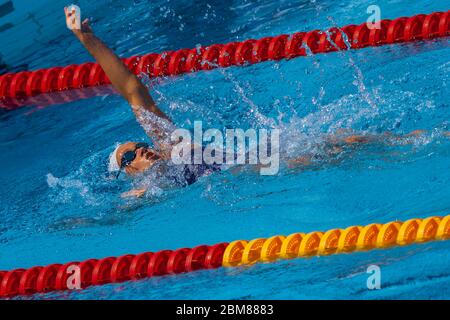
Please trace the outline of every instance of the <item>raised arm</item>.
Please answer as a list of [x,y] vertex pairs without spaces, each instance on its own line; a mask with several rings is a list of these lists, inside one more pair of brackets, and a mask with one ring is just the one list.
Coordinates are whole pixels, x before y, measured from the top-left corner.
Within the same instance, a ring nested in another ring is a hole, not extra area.
[[[85,19],[81,25],[81,29],[71,28],[74,34],[88,51],[92,55],[102,68],[110,80],[114,88],[129,102],[137,116],[139,116],[139,108],[143,108],[153,113],[159,117],[170,120],[168,116],[161,111],[156,105],[149,93],[148,90],[137,77],[125,65],[118,56],[99,39],[94,34],[89,25],[89,20]],[[64,8],[65,13],[68,24],[74,22],[71,18],[73,12],[69,12],[67,8]]]

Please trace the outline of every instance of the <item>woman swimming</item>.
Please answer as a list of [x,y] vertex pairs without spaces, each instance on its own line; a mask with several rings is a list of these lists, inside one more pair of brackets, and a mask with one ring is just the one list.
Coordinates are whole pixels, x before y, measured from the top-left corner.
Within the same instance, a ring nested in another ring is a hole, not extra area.
[[[117,177],[122,171],[131,176],[135,176],[146,171],[157,164],[161,164],[170,161],[173,143],[170,139],[171,134],[176,128],[168,116],[158,108],[145,86],[123,63],[118,56],[94,35],[87,18],[77,27],[76,19],[72,19],[76,12],[64,7],[67,22],[74,34],[102,68],[116,90],[128,101],[136,117],[153,141],[155,148],[151,148],[147,143],[139,142],[126,142],[117,147],[110,158],[110,169],[117,171]],[[202,163],[198,165],[187,165],[182,168],[181,175],[177,182],[182,185],[188,185],[193,183],[202,175],[219,170],[219,166]],[[126,196],[139,196],[145,193],[146,187],[122,194]]]
[[[118,176],[123,172],[130,176],[136,176],[151,169],[157,169],[161,176],[169,176],[171,181],[180,186],[189,185],[197,181],[199,177],[221,170],[221,166],[217,164],[208,164],[204,162],[197,164],[190,164],[179,166],[174,171],[171,162],[171,155],[174,145],[170,135],[176,128],[168,115],[158,108],[145,85],[124,64],[119,57],[98,38],[94,35],[87,18],[81,24],[74,19],[76,11],[65,7],[66,23],[74,34],[102,68],[116,90],[128,101],[136,117],[154,144],[154,148],[143,142],[127,142],[120,145],[115,149],[110,158],[110,170],[116,171]],[[364,144],[382,142],[386,140],[386,135],[355,135],[349,131],[326,138],[324,150],[320,157],[333,156],[340,153],[345,148]],[[318,157],[317,153],[298,157],[289,161],[289,166],[308,166]],[[146,191],[148,187],[142,187],[123,194],[123,196],[142,196]],[[410,135],[420,135],[424,131],[414,131]],[[193,149],[202,147],[194,144]],[[399,140],[400,136],[390,136]]]

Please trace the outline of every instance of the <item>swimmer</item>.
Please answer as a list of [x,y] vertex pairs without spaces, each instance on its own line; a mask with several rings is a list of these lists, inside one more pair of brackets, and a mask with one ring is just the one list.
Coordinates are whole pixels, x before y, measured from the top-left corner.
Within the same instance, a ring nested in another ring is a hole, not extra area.
[[[67,26],[102,68],[114,87],[128,102],[137,119],[145,129],[147,134],[153,141],[155,148],[150,148],[149,144],[142,142],[127,142],[120,145],[116,148],[110,158],[110,169],[117,171],[117,178],[122,172],[130,176],[135,176],[146,171],[157,164],[161,167],[171,159],[171,151],[174,143],[170,139],[171,134],[176,128],[168,115],[159,109],[152,98],[147,88],[124,64],[120,58],[95,35],[87,19],[80,23],[79,13],[79,9],[74,6],[64,8]],[[220,170],[218,165],[209,165],[204,163],[197,165],[186,165],[180,173],[179,181],[181,185],[189,185],[195,182],[201,176]],[[146,191],[146,187],[121,194],[124,196],[142,196]],[[193,148],[199,147],[194,144]]]
[[[79,8],[73,6],[64,8],[67,25],[82,44],[102,68],[114,87],[128,102],[137,119],[153,142],[155,148],[151,148],[146,142],[127,142],[120,145],[115,149],[110,158],[110,170],[116,171],[116,177],[123,173],[129,176],[134,177],[139,175],[154,167],[164,174],[171,159],[171,152],[174,145],[170,138],[171,134],[176,128],[168,115],[158,108],[145,85],[124,64],[120,58],[95,35],[87,19],[80,23]],[[333,156],[342,152],[344,147],[353,147],[370,143],[374,143],[386,140],[386,136],[392,137],[392,135],[356,135],[349,131],[340,131],[326,140],[325,156]],[[199,164],[185,165],[177,172],[177,176],[171,175],[178,185],[185,186],[193,183],[203,176],[221,170],[220,165],[203,163]],[[317,155],[304,155],[289,161],[289,166],[309,166]],[[147,187],[143,187],[122,194],[123,197],[139,197],[145,194]],[[419,130],[403,137],[408,137],[421,135],[425,132]],[[402,139],[398,135],[394,139]],[[195,145],[191,148],[200,148]]]

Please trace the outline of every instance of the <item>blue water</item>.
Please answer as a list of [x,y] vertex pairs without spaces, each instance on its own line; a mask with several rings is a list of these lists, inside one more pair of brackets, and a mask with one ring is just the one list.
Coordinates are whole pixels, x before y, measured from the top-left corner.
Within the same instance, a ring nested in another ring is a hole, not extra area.
[[[404,134],[416,129],[428,130],[427,134],[406,145],[367,147],[346,155],[336,164],[327,163],[308,170],[293,170],[283,167],[278,175],[265,177],[249,172],[234,176],[227,172],[206,177],[193,186],[142,200],[128,201],[120,199],[119,194],[131,186],[129,182],[110,180],[107,168],[108,156],[118,142],[142,140],[146,137],[126,103],[117,95],[92,98],[44,108],[28,107],[0,114],[0,179],[0,270],[168,249],[310,231],[445,214],[450,213],[450,140],[442,136],[442,131],[450,131],[449,79],[450,71],[450,47],[447,39],[329,54],[200,73],[156,81],[151,91],[159,106],[181,126],[190,128],[194,120],[202,120],[212,127],[261,128],[269,124],[282,130],[281,140],[286,154],[301,155],[308,146],[341,128],[376,135],[387,131]],[[81,292],[52,293],[31,298],[110,299],[259,299],[281,298],[358,299],[388,298],[397,299],[450,299],[450,242],[437,242],[395,249],[294,260],[234,269],[221,269],[90,288]],[[92,17],[95,32],[120,55],[125,56],[317,29],[366,21],[369,1],[260,1],[85,1],[77,1],[86,16]],[[0,43],[8,43],[0,52],[9,70],[31,69],[93,61],[65,27],[62,9],[66,1],[53,0],[27,6],[18,1],[14,27],[0,34]],[[427,1],[379,0],[383,19],[450,9],[450,1]],[[380,265],[382,273],[382,290],[368,291],[366,269],[371,264]]]

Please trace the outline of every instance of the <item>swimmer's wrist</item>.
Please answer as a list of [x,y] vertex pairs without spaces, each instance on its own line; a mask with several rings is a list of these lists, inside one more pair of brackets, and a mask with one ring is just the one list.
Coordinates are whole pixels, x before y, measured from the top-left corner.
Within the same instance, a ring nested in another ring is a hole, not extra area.
[[72,31],[75,36],[80,40],[81,40],[82,36],[82,31],[78,29],[73,29]]
[[84,32],[81,30],[72,30],[74,34],[78,39],[80,42],[84,44],[88,41],[89,41],[89,38],[92,38],[94,36],[92,32]]

